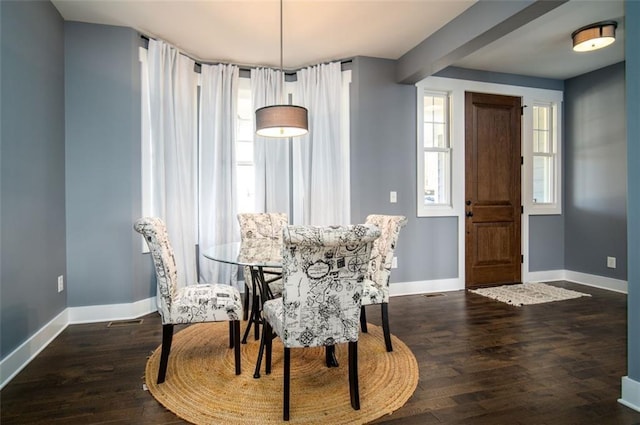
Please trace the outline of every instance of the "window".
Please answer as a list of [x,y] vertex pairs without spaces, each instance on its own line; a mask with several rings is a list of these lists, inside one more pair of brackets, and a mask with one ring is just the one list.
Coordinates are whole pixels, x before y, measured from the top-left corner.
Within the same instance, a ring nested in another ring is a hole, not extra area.
[[562,96],[549,94],[541,97],[541,93],[536,93],[531,97],[523,100],[525,105],[530,105],[524,110],[523,137],[525,161],[523,197],[525,208],[530,215],[561,214],[561,112]]
[[555,183],[557,179],[556,142],[554,127],[554,107],[550,104],[533,104],[532,139],[533,144],[532,149],[532,203],[549,205],[556,203],[556,192]]
[[237,105],[237,111],[238,115],[236,135],[236,162],[237,182],[236,186],[237,194],[237,211],[240,213],[251,212],[255,212],[255,192],[254,173],[255,169],[253,159],[253,126],[254,128],[250,79],[248,78],[239,78],[239,85]]
[[418,140],[418,215],[430,215],[439,209],[450,210],[452,197],[451,188],[451,164],[452,158],[450,132],[449,96],[447,93],[424,90],[419,100],[421,104],[421,113],[419,119]]

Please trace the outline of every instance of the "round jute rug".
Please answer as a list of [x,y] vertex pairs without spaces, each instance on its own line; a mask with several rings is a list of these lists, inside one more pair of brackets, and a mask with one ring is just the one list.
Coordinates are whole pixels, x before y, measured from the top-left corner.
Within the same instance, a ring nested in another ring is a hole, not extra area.
[[[273,424],[282,422],[283,382],[283,347],[278,337],[273,340],[272,374],[264,375],[264,362],[260,379],[254,379],[253,375],[259,344],[250,337],[247,344],[242,345],[242,374],[235,376],[233,350],[228,347],[228,323],[222,322],[190,325],[174,335],[166,378],[164,384],[156,385],[160,348],[156,349],[147,362],[145,376],[146,384],[157,401],[181,418],[195,424]],[[417,362],[411,350],[400,340],[392,335],[394,352],[386,352],[381,328],[368,323],[368,333],[361,333],[358,344],[358,359],[361,409],[355,412],[350,405],[347,344],[336,345],[336,354],[340,365],[336,368],[326,368],[325,363],[324,348],[299,348],[291,350],[291,392],[290,423],[321,424],[362,424],[391,413],[405,404],[416,388],[419,374]]]

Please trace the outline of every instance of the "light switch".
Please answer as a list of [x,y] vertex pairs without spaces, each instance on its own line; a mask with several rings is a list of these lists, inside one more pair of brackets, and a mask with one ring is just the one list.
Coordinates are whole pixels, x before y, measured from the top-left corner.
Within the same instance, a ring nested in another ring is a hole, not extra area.
[[390,194],[390,203],[396,203],[397,201],[397,192],[395,191],[391,191]]

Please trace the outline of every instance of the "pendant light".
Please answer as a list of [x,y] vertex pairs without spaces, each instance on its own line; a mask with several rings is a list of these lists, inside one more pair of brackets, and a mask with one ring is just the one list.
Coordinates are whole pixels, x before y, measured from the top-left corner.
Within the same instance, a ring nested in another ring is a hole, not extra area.
[[[299,106],[284,104],[283,100],[284,96],[284,80],[283,83],[280,104],[262,107],[256,110],[256,134],[260,136],[278,138],[286,138],[304,135],[308,132],[308,112],[306,108]],[[283,0],[280,0],[280,72],[284,78],[283,67]]]
[[611,44],[615,41],[615,31],[617,27],[617,22],[613,21],[602,22],[596,23],[580,28],[572,33],[573,46],[573,50],[577,52],[587,52],[599,49],[607,46]]

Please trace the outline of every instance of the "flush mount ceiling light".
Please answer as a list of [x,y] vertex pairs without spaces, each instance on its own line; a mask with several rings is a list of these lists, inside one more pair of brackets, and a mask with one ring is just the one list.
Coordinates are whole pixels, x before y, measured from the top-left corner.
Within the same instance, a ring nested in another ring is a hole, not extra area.
[[580,28],[572,33],[573,46],[573,50],[577,52],[586,52],[596,50],[607,46],[611,44],[615,41],[615,31],[617,27],[617,22],[613,21],[606,21],[602,22],[596,23]]
[[[282,104],[263,107],[256,110],[256,134],[263,137],[286,138],[304,135],[308,132],[308,112],[306,108],[299,106],[284,104],[283,100],[284,96],[284,85],[283,85],[280,102]],[[280,73],[284,77],[283,68],[283,2],[280,0]]]

